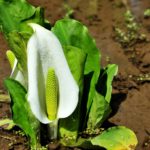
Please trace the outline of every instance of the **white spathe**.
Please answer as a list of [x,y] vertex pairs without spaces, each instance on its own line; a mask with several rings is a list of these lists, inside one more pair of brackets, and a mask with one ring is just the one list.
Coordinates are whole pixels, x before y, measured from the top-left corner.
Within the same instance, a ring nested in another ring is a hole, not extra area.
[[26,86],[26,84],[25,79],[22,72],[18,69],[17,64],[18,66],[18,61],[15,57],[15,60],[14,64],[10,77],[11,77],[16,80],[20,82],[25,88]]
[[46,79],[47,73],[49,68],[53,68],[55,71],[56,76],[58,80],[58,82],[59,90],[58,88],[59,93],[57,118],[63,118],[67,117],[72,114],[76,107],[78,102],[78,98],[79,90],[78,86],[72,75],[67,62],[61,45],[59,41],[55,35],[50,31],[44,28],[37,24],[32,23],[28,24],[33,28],[34,32],[30,39],[29,40],[27,46],[27,56],[28,78],[28,93],[27,98],[29,102],[32,111],[39,121],[46,124],[47,123],[51,122],[47,117],[46,110],[45,89]]

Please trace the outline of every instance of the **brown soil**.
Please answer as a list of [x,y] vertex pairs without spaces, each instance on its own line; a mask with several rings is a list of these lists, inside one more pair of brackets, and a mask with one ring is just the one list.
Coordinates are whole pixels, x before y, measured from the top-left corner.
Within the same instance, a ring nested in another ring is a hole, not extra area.
[[[128,0],[128,4],[124,6],[126,0],[75,0],[77,1],[71,0],[37,0],[29,0],[33,5],[38,6],[43,6],[45,9],[46,18],[53,24],[54,24],[56,20],[60,19],[65,15],[65,10],[64,3],[68,3],[74,10],[73,17],[78,20],[82,22],[88,27],[90,32],[95,39],[98,47],[101,51],[102,57],[101,61],[103,66],[110,62],[113,63],[118,64],[119,68],[119,72],[113,83],[112,107],[113,111],[105,126],[113,124],[118,125],[124,125],[132,130],[136,133],[139,143],[136,150],[150,150],[150,93],[150,85],[148,80],[142,81],[137,80],[140,74],[146,74],[150,73],[150,42],[138,43],[129,48],[125,48],[121,47],[120,43],[114,40],[114,26],[122,26],[124,18],[122,14],[126,11],[126,7],[130,8],[134,14],[137,20],[141,25],[141,32],[145,34],[150,41],[150,18],[146,19],[142,16],[145,9],[150,7],[150,0]],[[26,138],[21,136],[17,135],[15,131],[5,131],[0,128],[0,149],[5,150],[13,149],[16,150],[27,150],[27,142]],[[0,54],[1,57],[0,62],[0,89],[4,89],[2,82],[4,78],[10,74],[10,69],[7,61],[5,55],[5,53],[8,48],[4,39],[0,33],[0,43],[1,47]],[[9,104],[0,103],[0,118],[4,118],[10,115]],[[52,145],[50,145],[50,149],[52,149]]]

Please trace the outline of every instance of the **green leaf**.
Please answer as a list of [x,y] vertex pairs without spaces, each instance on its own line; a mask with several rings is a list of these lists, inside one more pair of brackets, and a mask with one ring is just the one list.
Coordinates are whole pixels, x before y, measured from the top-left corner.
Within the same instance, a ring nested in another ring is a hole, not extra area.
[[7,35],[7,34],[13,31],[19,32],[21,31],[31,33],[32,30],[30,28],[27,24],[28,22],[32,22],[40,24],[44,26],[46,23],[45,19],[44,21],[44,16],[43,9],[39,8],[40,7],[36,8],[34,7],[30,4],[25,1],[27,0],[0,0],[0,25],[2,26],[2,30],[5,34],[6,37]]
[[106,86],[107,88],[105,98],[108,103],[110,103],[112,92],[112,82],[115,75],[116,77],[118,70],[118,66],[114,64],[109,64],[105,70],[106,70],[107,77]]
[[73,141],[76,140],[79,128],[80,121],[81,115],[81,100],[83,91],[83,87],[84,71],[85,63],[86,59],[86,55],[81,49],[71,46],[68,46],[64,47],[64,52],[67,60],[71,71],[74,78],[78,84],[79,88],[79,95],[80,99],[78,105],[76,109],[72,115],[65,119],[60,119],[59,127],[60,137],[67,137],[65,136],[71,137]]
[[11,97],[12,103],[12,115],[14,123],[18,126],[24,131],[26,135],[30,137],[32,147],[33,146],[34,146],[38,147],[39,143],[39,122],[36,120],[31,111],[27,101],[26,98],[27,91],[25,89],[20,83],[10,78],[9,78],[5,80],[4,83],[7,89],[8,90]]
[[102,95],[95,91],[95,95],[94,96],[92,105],[89,113],[89,117],[88,120],[87,125],[89,129],[94,129],[100,127],[105,119],[107,118],[111,111],[109,104]]
[[68,63],[69,67],[74,78],[78,84],[80,88],[81,93],[83,89],[83,85],[84,71],[86,59],[87,56],[85,52],[78,48],[73,46],[65,46],[64,48],[63,46],[64,53]]
[[50,26],[50,24],[48,20],[45,20],[44,15],[44,9],[39,7],[38,6],[35,10],[35,13],[29,18],[27,18],[20,22],[20,26],[21,32],[26,32],[32,34],[32,29],[27,25],[30,23],[36,23],[48,29],[52,28]]
[[137,140],[136,136],[135,136],[134,132],[127,128],[122,126],[117,126],[119,127],[113,127],[108,129],[101,134],[91,140],[92,144],[95,145],[103,147],[107,149],[108,150],[134,150],[136,146],[138,141]]
[[62,45],[64,46],[68,46],[70,45],[79,48],[85,52],[86,54],[87,52],[87,58],[85,67],[84,74],[87,74],[91,72],[92,71],[97,71],[99,74],[100,68],[100,54],[98,48],[97,48],[94,40],[89,34],[87,27],[85,26],[81,23],[75,20],[71,19],[63,19],[58,21],[57,21],[52,30],[59,39]]
[[106,101],[109,103],[110,103],[112,91],[112,82],[114,77],[117,73],[118,69],[118,66],[114,64],[108,64],[108,66],[106,68],[102,69],[101,70],[101,74],[100,74],[98,82],[96,88],[99,93],[104,96]]
[[76,47],[80,49],[87,54],[87,58],[85,64],[84,75],[90,75],[92,71],[93,73],[91,79],[90,85],[90,89],[88,94],[87,109],[87,114],[88,114],[90,106],[91,106],[93,98],[95,91],[95,86],[98,80],[98,79],[100,72],[100,54],[98,49],[96,46],[94,39],[90,36],[87,28],[81,23],[75,20],[71,19],[63,19],[58,21],[57,21],[52,30],[58,38],[63,46],[72,46]]
[[95,94],[93,97],[93,100],[89,114],[88,122],[87,124],[88,128],[90,128],[94,129],[100,127],[105,120],[109,115],[111,111],[110,104],[109,104],[111,99],[112,89],[112,81],[117,72],[118,68],[117,65],[113,64],[109,64],[105,69],[101,69],[101,74],[100,74],[98,82],[96,87]]
[[6,34],[12,31],[20,30],[20,25],[21,21],[23,21],[25,19],[29,18],[34,15],[35,11],[36,11],[34,7],[33,7],[24,0],[0,0],[0,24],[2,25],[4,33],[6,33]]

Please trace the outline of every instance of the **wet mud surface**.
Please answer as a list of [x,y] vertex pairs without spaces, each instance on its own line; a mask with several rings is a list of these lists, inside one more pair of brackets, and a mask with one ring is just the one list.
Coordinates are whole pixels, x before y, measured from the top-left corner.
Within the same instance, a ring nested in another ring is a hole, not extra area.
[[[143,14],[145,9],[150,7],[150,0],[90,0],[54,0],[29,0],[33,5],[37,6],[41,6],[45,8],[45,14],[46,18],[50,21],[52,25],[59,19],[60,19],[64,16],[66,12],[64,4],[68,3],[67,4],[74,9],[73,17],[78,20],[85,24],[88,28],[92,36],[95,38],[97,45],[101,52],[101,61],[103,68],[109,63],[116,63],[119,67],[119,71],[113,83],[113,89],[112,100],[111,104],[113,111],[108,120],[105,124],[106,126],[117,125],[123,125],[131,129],[136,133],[139,143],[136,150],[150,150],[150,83],[150,41],[150,18],[144,18]],[[147,41],[143,42],[137,42],[133,45],[129,47],[122,47],[120,43],[116,41],[115,36],[114,27],[122,27],[124,23],[124,14],[127,8],[131,10],[135,16],[136,20],[140,25],[140,32],[146,35]],[[18,150],[24,150],[28,149],[27,142],[26,138],[18,135],[15,131],[5,131],[0,128],[0,149],[7,150],[11,149]],[[4,89],[3,83],[3,79],[9,75],[11,71],[7,59],[6,61],[5,53],[8,48],[6,43],[1,33],[0,35],[0,88],[2,93]],[[0,118],[11,116],[9,104],[4,103],[0,103]],[[49,145],[51,149],[55,148],[60,149],[57,146]],[[60,148],[63,149],[70,149],[68,148]]]

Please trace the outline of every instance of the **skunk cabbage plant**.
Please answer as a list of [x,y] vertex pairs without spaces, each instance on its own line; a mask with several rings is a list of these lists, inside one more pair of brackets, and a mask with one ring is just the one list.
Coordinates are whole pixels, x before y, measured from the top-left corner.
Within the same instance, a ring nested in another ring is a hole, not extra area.
[[[66,18],[58,21],[56,23],[50,30],[50,25],[44,18],[41,8],[36,8],[27,3],[25,0],[16,0],[8,1],[0,0],[0,23],[3,32],[9,45],[11,50],[6,53],[12,69],[11,75],[4,82],[11,98],[12,121],[6,121],[0,122],[0,125],[4,125],[5,122],[13,124],[9,128],[15,125],[21,128],[29,139],[31,148],[37,149],[41,149],[40,136],[40,130],[44,130],[50,140],[55,139],[59,140],[62,145],[73,147],[81,147],[87,149],[98,149],[102,147],[108,150],[134,150],[137,144],[137,139],[133,131],[125,127],[121,126],[113,127],[102,131],[101,126],[111,112],[110,101],[111,101],[112,83],[114,77],[117,73],[118,67],[114,64],[109,64],[104,68],[100,67],[100,53],[96,45],[95,41],[90,35],[87,28],[81,23],[75,20]],[[43,124],[47,124],[48,129],[43,127]],[[21,12],[18,15],[17,11]]]

